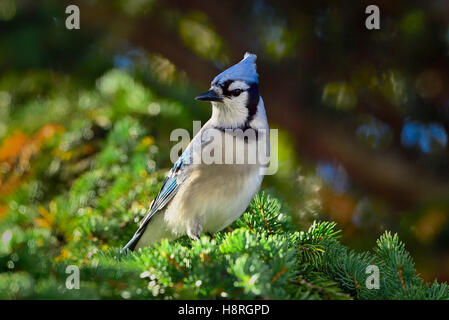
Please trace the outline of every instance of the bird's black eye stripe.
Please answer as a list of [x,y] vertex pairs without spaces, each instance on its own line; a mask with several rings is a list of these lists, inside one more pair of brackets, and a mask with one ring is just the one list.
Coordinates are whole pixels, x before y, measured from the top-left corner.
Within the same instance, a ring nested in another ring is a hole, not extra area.
[[228,89],[230,84],[234,81],[231,80],[229,80],[220,85],[221,88],[224,96],[230,96],[231,94],[231,93]]
[[224,96],[238,96],[245,90],[240,89],[230,90],[228,89],[230,85],[231,84],[235,81],[232,80],[228,80],[221,85],[220,86],[222,90]]

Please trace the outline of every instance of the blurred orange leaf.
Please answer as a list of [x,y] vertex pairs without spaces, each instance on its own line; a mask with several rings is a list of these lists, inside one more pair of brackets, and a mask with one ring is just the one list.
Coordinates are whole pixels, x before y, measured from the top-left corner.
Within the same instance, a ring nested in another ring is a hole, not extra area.
[[54,222],[54,218],[50,212],[45,208],[42,206],[41,205],[38,209],[38,213],[42,216],[35,219],[34,222],[38,227],[50,229],[52,226]]
[[58,262],[62,260],[64,260],[70,258],[71,256],[70,252],[64,248],[63,248],[60,253],[61,254],[53,259],[57,262]]
[[0,162],[5,161],[9,159],[18,155],[28,139],[27,135],[20,131],[17,131],[5,139],[0,147]]
[[26,175],[29,171],[31,166],[30,163],[33,157],[37,155],[42,147],[43,143],[52,137],[57,133],[65,131],[61,125],[55,124],[46,124],[36,133],[31,137],[20,131],[15,132],[4,140],[0,148],[0,167],[4,169],[0,173],[0,196],[11,193],[13,191],[25,180]]

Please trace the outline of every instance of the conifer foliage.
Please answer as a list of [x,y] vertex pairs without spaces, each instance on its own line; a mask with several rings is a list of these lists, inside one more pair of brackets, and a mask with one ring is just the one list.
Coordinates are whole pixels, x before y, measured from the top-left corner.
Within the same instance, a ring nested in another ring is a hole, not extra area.
[[[93,253],[90,257],[70,263],[65,259],[52,259],[48,254],[57,250],[56,240],[49,230],[13,230],[14,236],[10,238],[4,231],[1,259],[2,273],[0,277],[1,298],[124,298],[189,299],[193,298],[246,299],[449,299],[449,287],[445,284],[424,284],[415,271],[413,261],[396,235],[387,232],[379,238],[376,248],[371,252],[357,253],[340,244],[334,222],[316,222],[305,232],[292,231],[288,216],[282,214],[277,200],[261,192],[251,203],[246,213],[230,227],[220,233],[202,236],[200,241],[183,238],[176,241],[165,241],[137,252],[127,252],[121,255],[119,248],[109,248]],[[79,290],[70,290],[65,287],[66,267],[69,263],[80,267],[81,286]],[[380,270],[380,289],[368,289],[366,285],[366,268],[370,265],[377,265]],[[78,250],[82,251],[82,241],[78,241]]]

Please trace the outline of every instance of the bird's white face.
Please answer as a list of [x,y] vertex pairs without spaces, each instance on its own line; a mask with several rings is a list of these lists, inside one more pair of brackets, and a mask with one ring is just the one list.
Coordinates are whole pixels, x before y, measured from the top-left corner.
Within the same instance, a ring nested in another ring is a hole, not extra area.
[[257,83],[250,83],[239,80],[229,80],[223,83],[213,83],[209,91],[201,95],[196,97],[197,100],[208,101],[212,102],[213,110],[212,117],[211,119],[215,126],[223,128],[241,128],[247,126],[256,114],[259,101],[259,93]]
[[226,128],[235,128],[244,125],[248,118],[249,114],[248,104],[250,94],[247,90],[251,87],[245,82],[236,80],[237,81],[228,82],[221,86],[217,85],[212,85],[211,90],[215,91],[221,96],[221,101],[212,101],[214,115],[217,122],[217,125]]

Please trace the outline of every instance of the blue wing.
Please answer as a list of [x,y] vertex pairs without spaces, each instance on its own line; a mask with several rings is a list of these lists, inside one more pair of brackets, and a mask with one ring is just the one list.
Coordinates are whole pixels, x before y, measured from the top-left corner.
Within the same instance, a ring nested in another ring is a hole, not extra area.
[[141,237],[144,233],[147,226],[154,214],[165,207],[175,195],[185,179],[184,170],[186,166],[190,164],[191,160],[191,148],[187,148],[181,156],[176,162],[165,179],[161,188],[157,196],[150,205],[150,211],[142,221],[138,229],[130,241],[126,244],[122,250],[122,253],[128,249],[133,250]]

